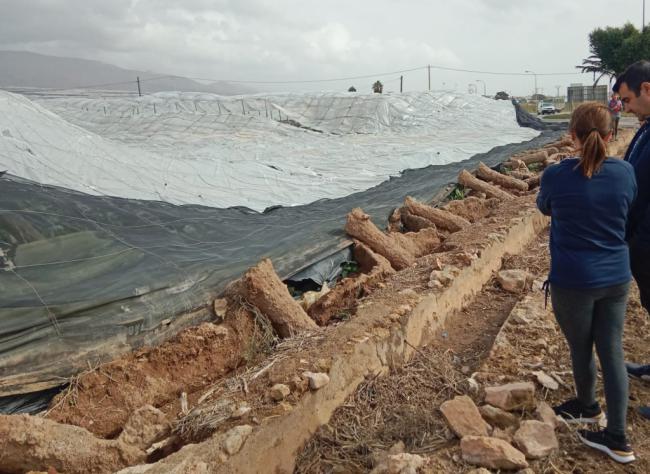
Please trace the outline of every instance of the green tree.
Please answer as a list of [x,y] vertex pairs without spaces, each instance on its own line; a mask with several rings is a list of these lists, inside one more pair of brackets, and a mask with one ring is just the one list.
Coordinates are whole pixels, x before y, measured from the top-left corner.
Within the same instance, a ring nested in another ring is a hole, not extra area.
[[348,89],[348,92],[357,92],[357,90],[354,86],[350,86]]
[[494,98],[497,100],[509,100],[509,98],[510,98],[508,93],[504,91],[500,91],[498,92],[497,92]]
[[374,93],[379,93],[379,94],[383,93],[383,83],[382,85],[381,81],[378,80],[372,85],[372,89]]
[[611,79],[624,71],[627,66],[641,59],[650,58],[650,32],[648,28],[642,33],[630,22],[621,27],[608,27],[595,29],[589,35],[589,46],[591,55],[582,61],[582,65],[576,67],[583,72],[590,72],[594,74],[594,87],[605,75]]

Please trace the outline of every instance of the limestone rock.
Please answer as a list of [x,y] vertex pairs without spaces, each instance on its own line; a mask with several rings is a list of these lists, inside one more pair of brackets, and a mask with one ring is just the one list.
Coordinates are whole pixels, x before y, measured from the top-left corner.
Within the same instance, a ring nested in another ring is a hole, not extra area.
[[466,436],[461,441],[460,445],[463,459],[470,464],[493,469],[519,469],[528,467],[528,464],[523,453],[516,449],[506,442],[496,438],[476,436]]
[[457,396],[452,400],[448,400],[441,404],[440,409],[445,419],[452,430],[459,438],[467,435],[484,436],[489,436],[490,427],[483,419],[472,399],[465,395],[463,396]]
[[547,374],[543,371],[534,371],[533,374],[540,385],[548,389],[553,390],[558,390],[559,386],[558,382],[553,378]]
[[457,276],[460,272],[460,270],[458,267],[451,265],[447,265],[441,270],[433,270],[430,275],[429,279],[430,285],[428,286],[433,287],[438,286],[432,282],[438,281],[443,286],[447,286],[452,283]]
[[145,450],[155,442],[165,437],[170,432],[170,425],[164,413],[150,405],[144,405],[133,413],[125,425],[118,439],[128,445],[135,446],[143,450]]
[[526,409],[531,410],[535,408],[536,402],[534,397],[535,391],[535,385],[531,382],[517,382],[499,386],[485,388],[486,395],[485,402],[490,405],[500,408],[507,411],[520,410]]
[[216,316],[222,320],[225,318],[226,313],[228,304],[227,299],[223,298],[218,298],[220,299],[215,299],[213,303],[213,309],[215,313]]
[[479,390],[480,390],[480,386],[476,379],[472,376],[466,380],[468,387],[468,392],[474,394],[478,394]]
[[425,460],[424,458],[418,455],[406,453],[401,453],[399,454],[389,455],[387,464],[388,466],[387,474],[416,474],[418,468],[419,468],[424,464]]
[[309,382],[309,387],[313,390],[317,390],[328,384],[330,380],[328,375],[324,373],[303,372],[303,376],[307,378]]
[[276,384],[269,390],[269,395],[272,399],[276,401],[281,401],[285,399],[290,393],[290,389],[287,385],[283,384]]
[[503,429],[513,426],[518,426],[519,419],[514,415],[506,411],[491,405],[484,405],[479,407],[479,411],[481,415],[490,425]]
[[225,433],[222,445],[227,454],[232,455],[239,452],[246,439],[252,432],[253,428],[249,425],[241,425],[233,428]]
[[514,443],[525,455],[529,459],[540,459],[546,457],[559,448],[558,441],[553,427],[546,423],[534,420],[528,420],[522,422],[513,439]]
[[516,293],[520,293],[529,288],[531,285],[534,278],[530,273],[524,270],[514,269],[512,270],[503,270],[498,272],[497,279],[503,289],[509,292]]
[[559,420],[552,407],[548,403],[541,401],[543,402],[539,402],[535,411],[535,415],[538,420],[551,426],[555,429],[559,424]]
[[390,451],[387,453],[381,453],[379,457],[380,459],[375,468],[371,472],[371,474],[416,474],[418,469],[425,463],[426,459],[420,456],[407,453],[397,453],[391,454]]

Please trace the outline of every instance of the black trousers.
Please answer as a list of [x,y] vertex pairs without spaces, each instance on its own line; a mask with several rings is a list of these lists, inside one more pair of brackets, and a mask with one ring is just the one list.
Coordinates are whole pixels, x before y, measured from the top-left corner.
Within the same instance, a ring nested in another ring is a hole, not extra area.
[[638,287],[639,287],[641,303],[648,313],[650,313],[650,247],[637,243],[633,241],[634,242],[630,242],[630,254],[631,268],[633,275]]

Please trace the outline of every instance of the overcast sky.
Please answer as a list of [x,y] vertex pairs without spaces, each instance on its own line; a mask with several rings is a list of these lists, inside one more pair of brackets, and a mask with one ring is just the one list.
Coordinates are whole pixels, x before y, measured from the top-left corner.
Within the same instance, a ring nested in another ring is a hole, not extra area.
[[[0,0],[0,50],[19,50],[104,61],[122,67],[217,80],[282,81],[313,80],[373,74],[373,79],[353,79],[336,82],[249,86],[259,90],[344,90],[352,84],[360,91],[368,91],[375,77],[383,81],[387,90],[399,90],[399,73],[382,76],[377,74],[431,65],[480,71],[519,73],[529,70],[538,73],[537,86],[542,93],[555,95],[557,86],[564,90],[569,83],[592,81],[592,75],[569,74],[545,77],[542,73],[575,73],[575,68],[588,54],[588,33],[599,26],[620,26],[629,21],[641,28],[643,0],[453,0],[182,0]],[[431,74],[431,87],[467,91],[471,83],[482,93],[484,83],[489,95],[501,89],[517,95],[531,94],[535,85],[533,75],[519,76],[448,72],[433,68]],[[427,70],[403,73],[405,90],[427,88]]]

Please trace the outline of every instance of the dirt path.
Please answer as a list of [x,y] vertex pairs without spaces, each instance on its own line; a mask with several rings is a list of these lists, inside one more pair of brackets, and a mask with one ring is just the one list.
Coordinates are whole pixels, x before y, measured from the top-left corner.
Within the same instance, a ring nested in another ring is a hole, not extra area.
[[[456,395],[468,393],[466,381],[470,374],[477,370],[489,352],[503,322],[522,295],[504,292],[493,278],[464,310],[456,312],[448,318],[446,326],[427,347],[420,350],[411,363],[386,377],[367,379],[348,402],[338,410],[328,424],[320,429],[299,455],[296,473],[362,473],[371,470],[382,453],[397,443],[403,442],[408,453],[431,455],[458,444],[438,410],[440,404]],[[548,267],[548,254],[545,234],[529,246],[522,254],[504,259],[503,269],[528,268],[543,276]],[[434,472],[464,472],[460,466],[437,461],[427,468]]]
[[[515,295],[502,291],[493,280],[485,286],[468,307],[448,318],[446,327],[431,344],[419,351],[410,364],[384,378],[366,380],[344,406],[337,410],[328,424],[322,427],[300,453],[296,473],[358,473],[370,471],[389,450],[403,443],[404,452],[426,455],[429,460],[421,472],[467,472],[474,468],[462,460],[458,440],[449,430],[439,410],[441,403],[460,394],[468,394],[478,402],[482,397],[471,390],[466,382],[469,375],[479,371],[474,377],[484,385],[495,385],[513,381],[534,380],[530,366],[540,365],[547,373],[558,373],[563,383],[557,391],[538,388],[538,398],[552,405],[560,403],[573,396],[570,359],[567,345],[550,312],[546,310],[548,324],[523,326],[511,322],[507,319],[511,310],[526,295]],[[650,405],[650,384],[630,381],[629,437],[639,460],[635,463],[624,467],[584,446],[577,439],[574,431],[558,433],[561,450],[544,460],[530,462],[534,473],[570,473],[613,472],[650,473],[650,422],[641,418],[634,410],[640,405]],[[639,303],[638,292],[634,287],[628,307],[624,339],[625,356],[631,360],[650,363],[650,354],[647,343],[650,332],[650,319]],[[547,230],[521,254],[504,259],[503,269],[523,267],[544,280],[549,264]],[[622,156],[634,131],[628,129],[620,132],[618,141],[611,145],[610,154]],[[540,312],[544,312],[540,289],[534,295]],[[500,342],[497,348],[493,346],[498,333]],[[599,392],[602,404],[602,388],[599,383]]]

